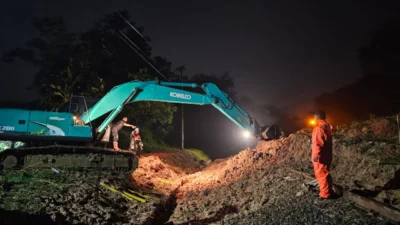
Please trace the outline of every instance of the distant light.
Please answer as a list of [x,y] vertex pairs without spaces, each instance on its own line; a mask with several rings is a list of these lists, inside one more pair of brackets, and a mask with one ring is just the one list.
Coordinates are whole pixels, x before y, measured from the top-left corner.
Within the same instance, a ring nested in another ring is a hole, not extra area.
[[316,121],[314,120],[310,120],[310,124],[313,125],[317,124],[316,123]]
[[251,136],[249,135],[251,135],[249,131],[244,131],[243,134],[244,137],[247,138]]
[[73,116],[73,119],[76,120],[78,118],[75,116]]

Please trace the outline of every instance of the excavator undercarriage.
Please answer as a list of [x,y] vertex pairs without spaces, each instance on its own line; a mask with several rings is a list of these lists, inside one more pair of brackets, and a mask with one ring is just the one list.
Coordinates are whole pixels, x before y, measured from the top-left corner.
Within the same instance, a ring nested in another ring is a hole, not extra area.
[[14,170],[42,168],[49,168],[60,169],[64,168],[79,169],[87,169],[103,171],[111,171],[123,173],[130,173],[136,169],[138,164],[138,160],[136,156],[129,151],[117,151],[94,147],[82,146],[52,145],[51,146],[18,148],[11,148],[0,152],[0,169],[10,169]]

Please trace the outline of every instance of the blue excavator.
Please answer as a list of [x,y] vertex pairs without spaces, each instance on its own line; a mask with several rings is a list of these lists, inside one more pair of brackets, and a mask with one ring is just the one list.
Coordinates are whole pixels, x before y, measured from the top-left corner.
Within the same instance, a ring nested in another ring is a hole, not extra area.
[[[154,81],[132,81],[114,87],[102,98],[98,101],[88,101],[84,96],[73,96],[70,101],[54,112],[3,108],[0,112],[0,138],[1,142],[0,151],[0,169],[50,168],[55,167],[63,167],[84,168],[130,172],[136,169],[138,164],[138,158],[130,151],[116,151],[102,147],[96,147],[95,143],[104,133],[108,126],[121,111],[125,105],[135,102],[144,101],[153,101],[184,104],[203,105],[212,105],[243,130],[244,134],[264,141],[278,138],[281,134],[279,127],[276,125],[260,127],[257,121],[252,118],[225,93],[218,88],[215,84],[209,83],[202,84]],[[92,123],[104,117],[105,118],[98,127],[94,128]],[[203,90],[204,94],[185,90],[189,88]]]

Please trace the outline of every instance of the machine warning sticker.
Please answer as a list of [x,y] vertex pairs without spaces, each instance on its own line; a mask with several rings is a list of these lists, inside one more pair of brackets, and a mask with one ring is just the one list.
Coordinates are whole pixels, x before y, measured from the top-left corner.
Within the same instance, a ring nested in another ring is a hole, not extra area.
[[15,129],[15,127],[11,126],[0,126],[0,131],[14,131]]

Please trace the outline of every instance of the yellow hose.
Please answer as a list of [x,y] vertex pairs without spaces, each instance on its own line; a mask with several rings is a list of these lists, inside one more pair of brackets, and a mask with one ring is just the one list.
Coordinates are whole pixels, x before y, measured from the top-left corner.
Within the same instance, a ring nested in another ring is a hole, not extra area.
[[148,198],[153,198],[151,196],[142,194],[134,191],[132,190],[127,190],[130,192],[140,197],[147,199]]
[[147,202],[146,201],[146,200],[137,196],[135,196],[129,193],[125,192],[123,192],[124,194],[134,199],[143,203]]
[[100,182],[100,185],[104,187],[113,192],[121,194],[122,196],[130,201],[136,200],[141,202],[144,203],[146,202],[146,200],[142,198],[135,196],[126,192],[121,192],[110,186],[105,184],[102,182]]

